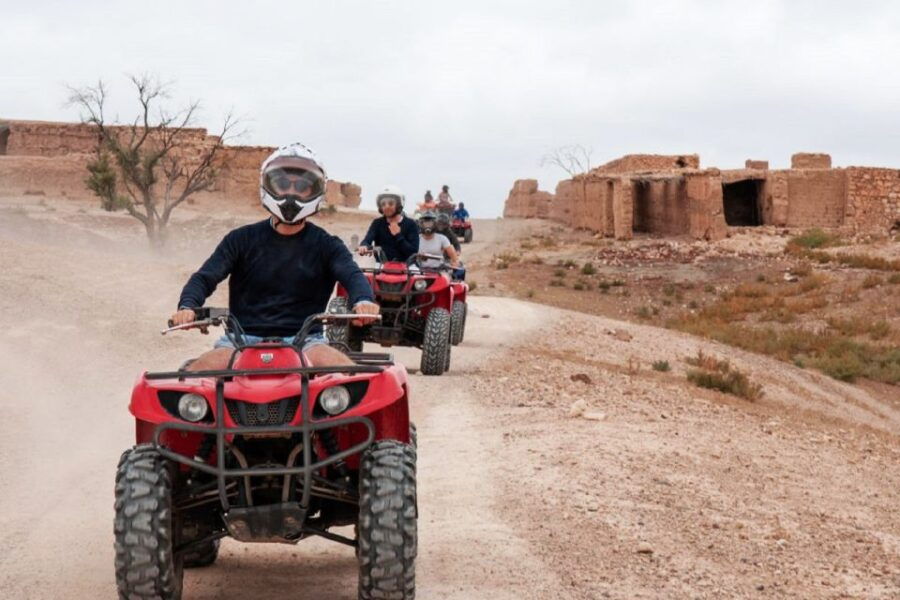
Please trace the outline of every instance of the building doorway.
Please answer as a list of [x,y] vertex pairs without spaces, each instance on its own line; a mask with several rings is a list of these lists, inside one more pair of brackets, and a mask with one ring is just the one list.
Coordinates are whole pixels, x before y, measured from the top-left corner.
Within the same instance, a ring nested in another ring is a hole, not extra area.
[[723,184],[723,195],[724,213],[726,224],[730,226],[758,226],[763,224],[762,213],[763,208],[760,196],[762,186],[759,180],[749,179]]

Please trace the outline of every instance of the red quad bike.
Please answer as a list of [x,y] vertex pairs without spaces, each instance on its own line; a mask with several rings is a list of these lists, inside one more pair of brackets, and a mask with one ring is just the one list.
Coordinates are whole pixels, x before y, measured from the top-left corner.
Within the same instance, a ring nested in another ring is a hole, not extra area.
[[[311,367],[300,348],[313,325],[359,318],[350,314],[320,314],[309,317],[290,345],[279,341],[246,344],[239,323],[224,309],[198,309],[198,321],[166,330],[222,326],[235,347],[227,368],[220,370],[143,373],[135,383],[129,408],[136,420],[136,446],[124,452],[118,464],[115,488],[115,568],[119,597],[134,600],[179,600],[182,594],[183,568],[208,566],[216,560],[221,538],[228,536],[240,541],[293,544],[316,535],[355,548],[359,567],[358,599],[413,599],[415,592],[414,565],[417,552],[416,458],[415,432],[409,421],[406,371],[386,354],[350,353],[353,366]],[[342,525],[355,525],[354,538],[328,530]]]
[[[382,318],[380,323],[357,327],[343,322],[330,324],[325,331],[330,341],[345,344],[353,350],[361,350],[364,342],[371,342],[386,346],[412,346],[422,348],[420,370],[425,375],[440,375],[449,370],[451,345],[459,344],[463,340],[467,309],[466,302],[468,287],[463,281],[449,281],[442,273],[451,269],[442,256],[423,254],[413,256],[406,262],[385,261],[380,247],[374,249],[379,265],[374,268],[362,268],[375,294],[376,302],[380,305]],[[338,284],[336,294],[329,304],[328,313],[347,313],[349,309],[346,290]],[[423,259],[436,259],[442,261],[439,268],[422,267]]]
[[464,243],[471,243],[473,239],[473,232],[470,220],[458,219],[453,219],[451,225],[453,231],[456,236],[462,239]]

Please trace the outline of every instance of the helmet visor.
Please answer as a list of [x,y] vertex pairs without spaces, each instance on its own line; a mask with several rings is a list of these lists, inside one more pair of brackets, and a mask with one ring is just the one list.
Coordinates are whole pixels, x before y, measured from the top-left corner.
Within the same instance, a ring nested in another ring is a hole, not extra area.
[[320,173],[299,168],[275,168],[266,172],[263,178],[263,187],[271,196],[279,200],[292,198],[301,203],[313,201],[324,193],[324,180]]
[[383,194],[378,196],[377,201],[378,206],[381,207],[388,205],[400,206],[400,197],[394,194]]

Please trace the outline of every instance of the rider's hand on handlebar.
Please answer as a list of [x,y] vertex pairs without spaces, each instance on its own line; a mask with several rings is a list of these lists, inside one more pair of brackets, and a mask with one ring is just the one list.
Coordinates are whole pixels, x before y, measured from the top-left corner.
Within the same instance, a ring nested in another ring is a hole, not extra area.
[[360,245],[357,250],[358,254],[362,256],[366,256],[372,253],[372,249],[368,246]]
[[[353,307],[353,312],[360,315],[377,315],[380,313],[380,309],[379,305],[372,302],[360,302]],[[353,325],[360,326],[370,323],[373,319],[364,318],[356,319],[352,321]]]
[[170,322],[170,326],[178,326],[193,322],[196,320],[196,314],[194,310],[190,309],[180,309],[172,315]]

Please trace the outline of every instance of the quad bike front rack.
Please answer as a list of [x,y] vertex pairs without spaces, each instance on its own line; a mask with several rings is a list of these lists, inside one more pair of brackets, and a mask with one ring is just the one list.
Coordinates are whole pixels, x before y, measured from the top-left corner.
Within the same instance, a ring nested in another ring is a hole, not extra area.
[[[309,398],[309,378],[314,375],[332,373],[380,373],[392,362],[389,354],[352,353],[350,357],[364,364],[310,367],[297,344],[267,343],[263,345],[243,345],[236,347],[227,369],[145,373],[147,380],[215,378],[216,408],[214,425],[183,422],[168,422],[159,424],[154,431],[153,446],[165,458],[216,477],[219,497],[229,533],[238,540],[285,542],[295,541],[305,533],[323,536],[349,545],[355,545],[355,541],[308,526],[306,522],[315,472],[363,451],[374,441],[375,427],[371,420],[362,416],[330,418],[313,422]],[[299,425],[226,426],[224,386],[228,379],[257,375],[299,375],[301,379],[300,411],[302,420]],[[302,441],[301,464],[259,468],[225,468],[226,437],[242,434],[300,434]],[[286,489],[290,488],[293,477],[301,477],[303,482],[302,493],[298,501],[265,506],[232,507],[228,499],[227,480],[231,478],[246,478],[252,476],[284,476]],[[292,368],[252,369],[231,369],[235,357],[241,350],[260,348],[289,347],[296,350],[304,366]],[[312,437],[315,432],[355,424],[362,425],[367,431],[366,440],[319,460],[313,460]],[[166,431],[199,433],[215,436],[216,452],[216,466],[173,451],[159,441]],[[355,319],[360,315],[339,315],[322,313],[309,317],[294,341],[305,339],[311,323]]]

